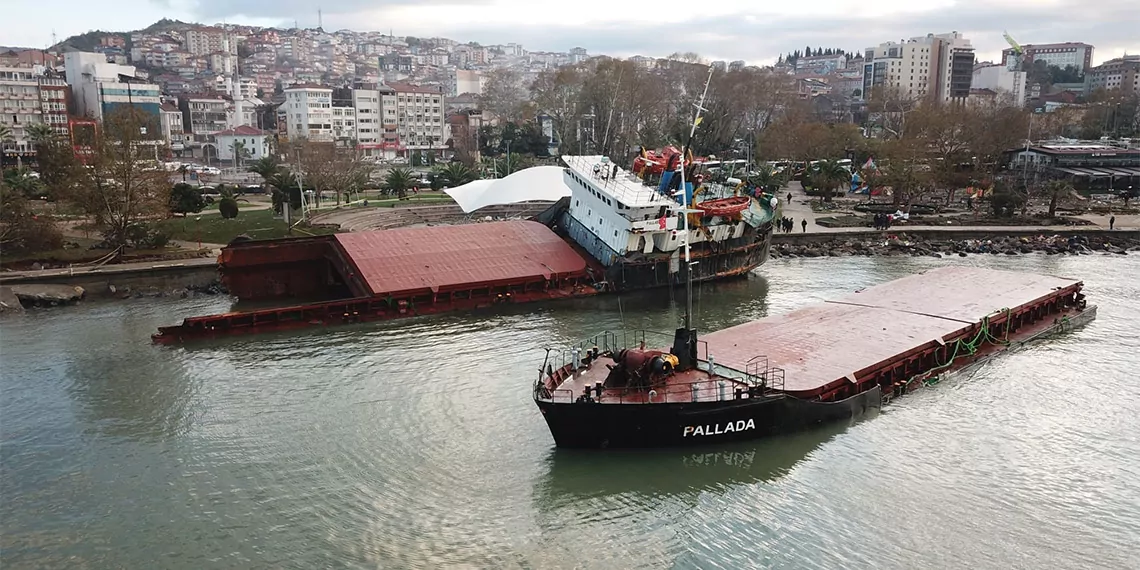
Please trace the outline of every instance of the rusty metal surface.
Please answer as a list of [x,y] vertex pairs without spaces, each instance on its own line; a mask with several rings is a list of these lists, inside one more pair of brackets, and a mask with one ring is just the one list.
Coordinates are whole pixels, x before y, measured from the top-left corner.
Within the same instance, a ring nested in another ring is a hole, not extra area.
[[337,234],[336,239],[345,252],[349,261],[364,279],[374,296],[429,290],[434,292],[470,288],[481,285],[543,279],[558,279],[585,274],[586,261],[551,230],[540,223],[522,220],[447,226],[417,227],[368,232]]
[[816,304],[782,315],[764,318],[702,336],[717,364],[745,372],[749,359],[766,355],[771,366],[785,369],[785,390],[792,392],[809,392],[937,339],[944,340],[998,310],[1020,306],[1050,295],[1057,289],[1077,284],[1076,280],[1031,274],[963,267],[946,267],[911,276],[873,287],[837,300]]

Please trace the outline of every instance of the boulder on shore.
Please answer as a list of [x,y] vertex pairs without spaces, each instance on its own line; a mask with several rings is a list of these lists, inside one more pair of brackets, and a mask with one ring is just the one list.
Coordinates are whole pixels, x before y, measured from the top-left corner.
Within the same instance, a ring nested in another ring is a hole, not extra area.
[[20,313],[24,312],[24,308],[20,301],[13,291],[11,287],[5,286],[0,286],[0,314],[15,313]]
[[11,285],[11,290],[24,306],[55,306],[65,304],[72,304],[83,298],[85,292],[82,287],[77,286],[46,284],[30,284],[26,285]]

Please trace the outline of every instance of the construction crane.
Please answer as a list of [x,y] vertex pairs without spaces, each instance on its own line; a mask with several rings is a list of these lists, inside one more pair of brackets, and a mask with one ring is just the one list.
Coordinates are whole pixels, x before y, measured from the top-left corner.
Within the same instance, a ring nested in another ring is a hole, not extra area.
[[1012,37],[1007,31],[1003,31],[1003,37],[1011,47],[1014,55],[1012,65],[1006,65],[1013,70],[1020,70],[1022,66],[1022,62],[1024,57],[1024,50]]

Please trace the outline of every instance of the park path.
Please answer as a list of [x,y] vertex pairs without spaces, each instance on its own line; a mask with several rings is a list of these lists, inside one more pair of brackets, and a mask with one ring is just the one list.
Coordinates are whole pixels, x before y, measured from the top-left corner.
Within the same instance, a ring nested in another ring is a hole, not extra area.
[[[804,233],[801,221],[806,219],[808,223],[806,233],[833,233],[837,234],[868,231],[867,227],[825,227],[817,224],[815,219],[833,216],[833,213],[817,213],[812,211],[810,203],[813,198],[806,194],[799,182],[793,181],[778,194],[779,199],[784,202],[783,215],[794,219],[794,233]],[[1004,230],[1049,232],[1050,228],[1046,226],[978,226],[969,224],[967,218],[963,215],[963,223],[951,225],[898,225],[898,231],[915,230],[944,231],[958,231],[964,229],[999,232]],[[1058,226],[1057,229],[1074,230],[1096,230],[1109,229],[1109,215],[1085,214],[1074,217],[1092,222],[1095,226]],[[1140,231],[1140,215],[1117,215],[1114,229],[1125,231]],[[793,200],[788,202],[787,197],[790,192]]]

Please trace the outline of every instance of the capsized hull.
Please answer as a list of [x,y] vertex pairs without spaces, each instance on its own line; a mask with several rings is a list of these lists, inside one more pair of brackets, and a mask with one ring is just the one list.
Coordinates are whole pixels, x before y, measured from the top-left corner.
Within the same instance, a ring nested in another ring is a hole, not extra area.
[[569,448],[635,448],[688,446],[751,440],[779,434],[799,431],[824,424],[860,416],[868,410],[881,408],[882,395],[878,386],[842,401],[826,402],[804,400],[784,395],[762,398],[699,403],[615,404],[581,402],[559,403],[541,400],[536,401],[558,446]]

